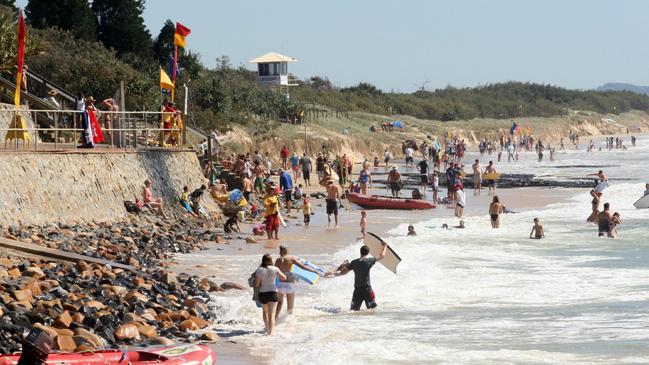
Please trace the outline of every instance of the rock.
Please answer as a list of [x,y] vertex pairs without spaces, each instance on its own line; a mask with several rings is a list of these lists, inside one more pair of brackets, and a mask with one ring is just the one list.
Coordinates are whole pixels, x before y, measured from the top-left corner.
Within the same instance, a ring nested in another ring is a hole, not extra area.
[[162,282],[168,285],[172,285],[178,283],[177,278],[175,274],[170,272],[167,272],[163,273],[160,279]]
[[74,334],[72,330],[68,329],[64,329],[54,328],[59,336],[68,336],[72,337]]
[[136,268],[138,268],[140,267],[140,263],[135,258],[131,257],[129,257],[126,262],[127,264],[132,266]]
[[201,340],[207,341],[213,343],[218,341],[219,339],[218,335],[216,333],[212,332],[206,332],[201,335]]
[[31,277],[38,279],[43,278],[45,275],[43,271],[38,267],[32,266],[33,267],[29,267],[22,272],[22,276],[26,276]]
[[257,241],[255,237],[251,236],[247,237],[246,236],[245,242],[250,244],[255,243],[257,243]]
[[114,285],[113,284],[110,288],[111,291],[117,296],[122,297],[124,296],[128,293],[128,289],[122,286]]
[[151,342],[155,344],[161,345],[168,346],[174,345],[175,343],[174,341],[165,337],[158,337],[151,339]]
[[13,267],[13,264],[11,260],[6,258],[0,258],[0,266],[4,267],[5,268],[9,269]]
[[202,329],[207,327],[210,325],[209,322],[197,317],[192,316],[188,319],[183,321],[179,324],[179,328],[184,331],[193,331],[198,329]]
[[120,326],[114,331],[114,335],[117,340],[140,340],[140,335],[137,327],[135,323],[127,323]]
[[190,318],[190,314],[185,310],[179,310],[179,311],[168,313],[167,316],[173,321],[177,322],[186,320]]
[[87,302],[86,301],[85,306],[99,310],[106,308],[106,306],[102,303],[96,300],[91,300]]
[[148,302],[148,298],[146,295],[135,290],[132,290],[126,294],[124,298],[128,303],[132,304],[137,302],[141,302],[144,303]]
[[238,290],[245,290],[245,287],[242,285],[236,283],[230,282],[225,282],[220,285],[220,286],[222,289],[227,290],[233,289]]
[[77,269],[79,272],[88,271],[92,270],[91,266],[86,262],[82,260],[80,260],[76,265]]
[[15,290],[13,293],[14,298],[18,301],[31,301],[32,299],[32,291],[29,289],[24,289],[22,290]]
[[140,335],[147,338],[152,339],[158,337],[158,334],[155,328],[149,325],[144,324],[137,326]]
[[32,327],[40,330],[46,333],[53,339],[55,339],[58,335],[58,334],[57,330],[51,327],[43,325],[44,324],[39,323],[35,323]]
[[97,350],[97,348],[90,345],[83,344],[78,346],[77,347],[77,348],[73,351],[77,353],[88,352],[93,352]]
[[72,315],[72,318],[73,322],[78,324],[82,324],[85,317],[83,314],[79,313],[76,313]]
[[15,279],[16,278],[22,275],[19,269],[18,268],[14,268],[12,269],[7,271],[8,276]]
[[107,345],[106,344],[105,340],[96,334],[80,327],[74,330],[75,336],[83,338],[87,342],[93,346],[97,348],[101,348]]
[[67,310],[65,311],[64,311],[58,316],[54,322],[53,326],[57,328],[69,328],[71,323],[74,321]]
[[77,346],[72,336],[62,336],[60,335],[55,338],[54,343],[54,349],[63,352],[74,352],[77,347]]

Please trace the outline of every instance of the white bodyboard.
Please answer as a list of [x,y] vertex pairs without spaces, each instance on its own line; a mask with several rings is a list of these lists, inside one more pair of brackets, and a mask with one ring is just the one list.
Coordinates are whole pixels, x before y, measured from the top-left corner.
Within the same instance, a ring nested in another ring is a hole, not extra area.
[[[364,244],[368,246],[370,250],[370,252],[374,257],[378,257],[382,251],[383,247],[383,240],[378,236],[372,233],[368,232],[364,240]],[[401,259],[392,248],[388,244],[388,248],[385,257],[379,262],[389,270],[396,274],[396,270],[398,265],[401,261]]]

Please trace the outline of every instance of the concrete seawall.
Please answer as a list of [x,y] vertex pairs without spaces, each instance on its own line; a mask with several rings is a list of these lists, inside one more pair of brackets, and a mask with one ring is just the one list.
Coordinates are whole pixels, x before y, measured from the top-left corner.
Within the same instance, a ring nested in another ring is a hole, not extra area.
[[[63,152],[22,152],[0,153],[0,224],[44,224],[58,222],[89,221],[115,221],[127,215],[123,204],[125,200],[141,199],[141,193],[144,180],[148,178],[154,183],[154,195],[163,197],[167,206],[174,203],[175,198],[185,184],[192,190],[205,183],[196,154],[191,151],[148,150],[144,151],[132,151],[80,150]],[[202,203],[209,212],[219,212],[218,207],[208,195]]]

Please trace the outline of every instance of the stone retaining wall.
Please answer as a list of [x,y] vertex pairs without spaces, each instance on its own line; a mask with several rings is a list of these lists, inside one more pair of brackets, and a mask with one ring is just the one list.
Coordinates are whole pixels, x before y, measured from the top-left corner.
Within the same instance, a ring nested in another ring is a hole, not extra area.
[[[116,151],[80,150],[63,152],[10,152],[0,153],[0,224],[45,224],[55,222],[94,221],[115,221],[125,216],[124,200],[140,199],[144,180],[148,178],[153,182],[154,195],[163,197],[167,206],[174,203],[175,198],[185,184],[191,191],[205,183],[196,154],[190,151],[149,150],[143,151]],[[203,199],[203,205],[209,212],[218,213],[219,209],[209,195]]]

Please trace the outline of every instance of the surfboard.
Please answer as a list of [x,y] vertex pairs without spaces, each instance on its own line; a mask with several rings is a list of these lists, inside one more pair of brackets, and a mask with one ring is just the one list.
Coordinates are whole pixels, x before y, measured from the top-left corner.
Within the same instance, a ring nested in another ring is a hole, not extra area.
[[[364,244],[368,246],[370,250],[370,252],[374,257],[378,257],[382,251],[383,247],[383,240],[378,236],[370,232],[368,232],[364,240]],[[392,248],[388,244],[388,248],[385,257],[379,262],[389,270],[396,274],[396,270],[398,265],[401,261],[401,259]]]
[[499,173],[486,173],[482,175],[484,181],[485,180],[496,180],[500,178],[501,174]]
[[282,227],[286,227],[287,226],[282,215],[281,214],[281,213],[278,208],[277,214],[278,214],[279,221],[280,219],[280,225],[281,223]]
[[640,209],[645,209],[649,208],[649,195],[646,195],[639,199],[633,204],[635,208]]
[[291,268],[290,272],[299,279],[304,281],[312,285],[313,285],[317,282],[320,277],[321,276],[316,273],[315,273],[305,270],[294,264],[291,267]]

